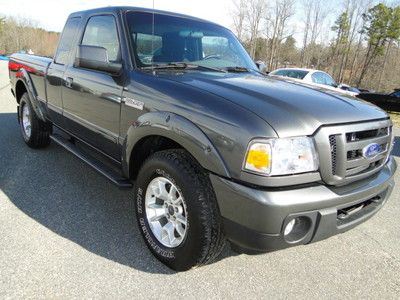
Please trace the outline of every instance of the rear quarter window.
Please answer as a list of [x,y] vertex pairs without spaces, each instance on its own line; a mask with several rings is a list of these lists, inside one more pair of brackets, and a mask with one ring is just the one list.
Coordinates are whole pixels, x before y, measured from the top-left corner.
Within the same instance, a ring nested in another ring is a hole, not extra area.
[[64,28],[58,47],[55,55],[54,62],[58,64],[62,64],[63,65],[68,63],[68,59],[72,48],[73,48],[74,42],[78,32],[79,26],[81,19],[80,17],[75,17],[68,19]]

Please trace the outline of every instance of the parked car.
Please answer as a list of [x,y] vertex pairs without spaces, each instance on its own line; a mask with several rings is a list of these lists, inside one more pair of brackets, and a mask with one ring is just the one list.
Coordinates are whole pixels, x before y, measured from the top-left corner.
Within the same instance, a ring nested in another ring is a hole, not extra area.
[[342,84],[344,83],[340,84],[339,83],[338,88],[339,88],[343,90],[348,91],[355,93],[355,95],[356,95],[360,94],[360,90],[358,88],[350,86],[346,84]]
[[400,89],[396,89],[395,91],[389,94],[377,93],[360,93],[357,97],[372,103],[378,106],[387,111],[389,111],[400,112]]
[[302,83],[316,87],[327,89],[335,92],[350,95],[355,97],[358,93],[350,90],[342,89],[328,73],[322,71],[310,69],[296,68],[283,68],[272,71],[269,75],[284,78],[289,78],[298,82]]
[[357,89],[361,92],[359,93],[372,93],[375,91],[363,88],[359,88]]
[[184,270],[216,260],[228,239],[236,251],[262,252],[315,242],[350,229],[371,217],[384,206],[394,187],[395,160],[390,156],[393,142],[392,123],[387,113],[363,101],[284,81],[261,73],[232,32],[223,27],[200,19],[167,12],[128,7],[108,7],[71,14],[67,20],[54,59],[25,54],[13,54],[9,63],[12,92],[16,99],[21,134],[28,147],[45,148],[52,140],[84,161],[120,188],[131,189],[139,230],[147,246],[158,259],[175,270]]

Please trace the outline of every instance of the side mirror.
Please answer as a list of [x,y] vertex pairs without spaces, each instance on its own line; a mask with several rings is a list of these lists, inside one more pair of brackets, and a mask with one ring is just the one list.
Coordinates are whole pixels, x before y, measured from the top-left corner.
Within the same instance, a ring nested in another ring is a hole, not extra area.
[[111,73],[112,75],[116,75],[120,73],[122,69],[122,63],[117,63],[109,62],[108,57],[107,50],[103,47],[84,45],[79,45],[74,65],[75,67],[79,67],[89,69]]
[[256,64],[258,68],[261,73],[266,73],[266,66],[264,62],[260,61],[256,61],[255,64]]

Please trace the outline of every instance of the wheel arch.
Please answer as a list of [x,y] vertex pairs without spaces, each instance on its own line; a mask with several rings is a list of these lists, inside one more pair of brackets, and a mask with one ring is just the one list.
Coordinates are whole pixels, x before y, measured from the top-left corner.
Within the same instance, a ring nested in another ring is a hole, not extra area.
[[141,116],[128,130],[124,143],[122,159],[123,173],[133,179],[135,179],[141,165],[148,156],[158,151],[176,148],[183,149],[190,153],[194,158],[203,168],[221,176],[231,177],[224,161],[210,140],[199,127],[189,120],[176,114],[167,112],[150,112]]
[[35,112],[39,119],[45,122],[47,121],[45,117],[45,112],[43,111],[37,98],[37,94],[32,82],[28,73],[25,69],[21,68],[19,71],[18,79],[15,85],[15,90],[16,100],[18,104],[20,103],[22,95],[26,92],[28,95],[29,100]]
[[27,88],[26,88],[25,84],[22,80],[18,80],[15,87],[15,95],[17,103],[19,104],[22,96],[24,93],[28,92]]

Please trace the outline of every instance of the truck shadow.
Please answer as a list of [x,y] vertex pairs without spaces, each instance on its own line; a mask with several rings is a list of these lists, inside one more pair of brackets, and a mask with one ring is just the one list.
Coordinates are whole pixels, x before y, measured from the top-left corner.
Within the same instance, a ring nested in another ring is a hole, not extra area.
[[[30,217],[55,233],[81,246],[90,252],[121,264],[149,273],[174,274],[175,272],[166,267],[153,257],[142,239],[136,222],[132,194],[130,190],[120,190],[110,183],[77,158],[53,144],[48,148],[41,150],[33,150],[25,146],[20,135],[16,118],[16,114],[0,114],[0,162],[0,189],[16,207]],[[232,251],[226,247],[220,259],[235,255]]]

